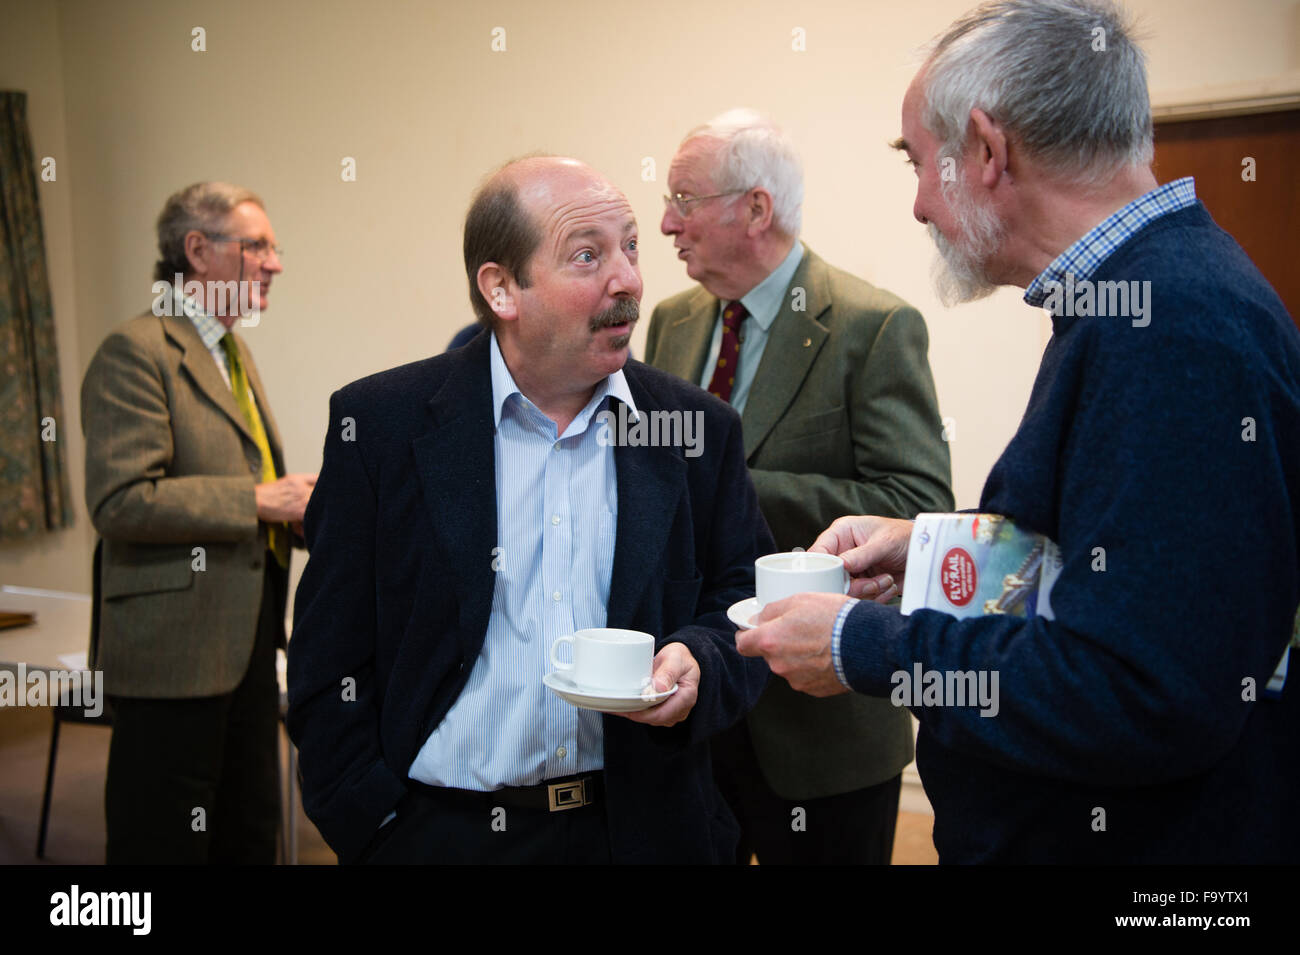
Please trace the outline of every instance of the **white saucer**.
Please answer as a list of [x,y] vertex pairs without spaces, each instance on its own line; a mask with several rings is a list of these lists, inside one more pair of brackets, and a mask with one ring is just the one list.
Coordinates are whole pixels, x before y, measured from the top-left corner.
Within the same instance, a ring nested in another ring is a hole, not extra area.
[[752,597],[733,604],[727,611],[728,618],[741,630],[753,629],[757,624],[752,620],[759,614],[760,608],[757,597]]
[[675,684],[664,692],[656,692],[652,686],[641,692],[610,694],[608,691],[580,686],[559,672],[552,672],[544,675],[543,682],[546,687],[571,704],[579,708],[611,713],[635,712],[649,708],[663,701],[676,692],[679,687]]

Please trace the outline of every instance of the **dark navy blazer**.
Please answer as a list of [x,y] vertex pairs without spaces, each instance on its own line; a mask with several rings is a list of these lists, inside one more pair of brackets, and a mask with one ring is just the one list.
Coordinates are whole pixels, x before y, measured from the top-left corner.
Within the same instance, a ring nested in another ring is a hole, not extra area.
[[[358,380],[332,395],[324,462],[304,520],[310,557],[298,589],[289,659],[289,732],[299,748],[305,810],[344,863],[355,859],[405,792],[409,764],[464,687],[486,636],[494,584],[492,549],[498,545],[489,338],[484,334],[458,350]],[[703,412],[702,454],[689,458],[682,447],[615,446],[618,493],[617,534],[606,625],[654,633],[657,647],[676,640],[687,645],[702,669],[698,701],[688,719],[672,728],[648,727],[614,715],[603,718],[607,816],[615,862],[730,862],[738,833],[731,815],[712,784],[707,739],[737,721],[755,704],[769,674],[764,662],[739,656],[725,610],[753,593],[753,561],[775,549],[745,465],[741,422],[735,411],[699,388],[632,360],[624,371],[638,409]]]

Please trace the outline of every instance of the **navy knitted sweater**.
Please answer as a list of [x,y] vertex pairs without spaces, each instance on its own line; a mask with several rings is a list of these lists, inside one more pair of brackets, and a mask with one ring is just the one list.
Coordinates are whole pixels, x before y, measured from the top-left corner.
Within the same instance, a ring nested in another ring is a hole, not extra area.
[[1282,303],[1237,243],[1197,204],[1153,221],[1111,254],[1091,277],[1095,281],[1150,281],[1149,324],[1139,328],[1123,317],[1057,317],[1022,423],[988,477],[979,506],[1058,541],[1065,564],[1052,593],[1055,620],[993,616],[960,620],[930,609],[903,618],[892,608],[861,602],[846,619],[840,653],[848,681],[861,693],[888,696],[895,670],[998,671],[1000,700],[996,716],[981,716],[980,706],[919,706],[918,768],[935,811],[934,839],[942,862],[1300,862],[1300,651],[1293,651],[1290,678],[1279,700],[1262,693],[1290,637],[1300,593],[1300,338]]

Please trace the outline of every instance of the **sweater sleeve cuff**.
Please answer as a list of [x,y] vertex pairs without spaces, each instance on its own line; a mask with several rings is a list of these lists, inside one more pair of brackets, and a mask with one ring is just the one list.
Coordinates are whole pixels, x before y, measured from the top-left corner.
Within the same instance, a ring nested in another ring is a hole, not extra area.
[[848,689],[853,689],[845,674],[841,658],[840,650],[842,629],[846,618],[854,606],[861,601],[856,598],[849,598],[842,606],[836,617],[833,627],[831,646],[831,654],[833,667],[839,681]]
[[898,669],[897,660],[903,657],[898,651],[907,629],[907,619],[900,614],[896,607],[885,606],[869,601],[858,601],[837,619],[833,653],[837,674],[845,685],[858,692],[881,697],[889,696],[892,689],[892,674]]

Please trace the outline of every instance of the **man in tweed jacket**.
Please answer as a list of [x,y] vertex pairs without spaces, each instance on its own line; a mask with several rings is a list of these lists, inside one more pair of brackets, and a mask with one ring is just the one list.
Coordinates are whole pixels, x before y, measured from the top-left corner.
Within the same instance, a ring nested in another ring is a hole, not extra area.
[[95,666],[102,669],[115,720],[106,787],[107,862],[273,862],[278,818],[276,646],[283,646],[288,544],[305,509],[315,475],[286,475],[278,431],[246,342],[232,331],[237,318],[264,308],[270,279],[281,271],[273,229],[257,196],[225,183],[199,183],[170,197],[158,221],[160,254],[153,310],[116,326],[91,360],[82,388],[82,416],[86,445],[86,499],[91,518],[102,539],[102,566],[96,585],[101,616]]

